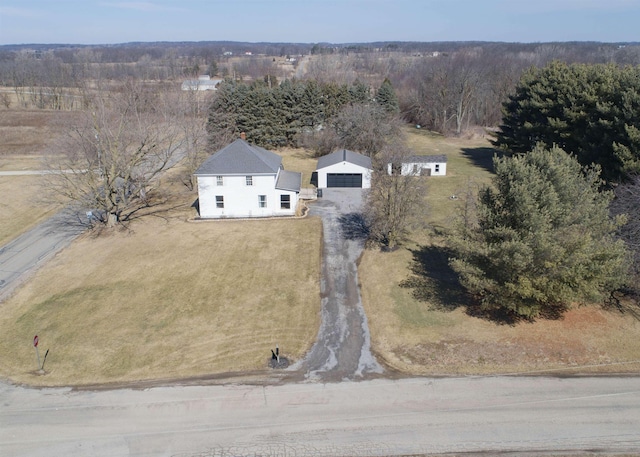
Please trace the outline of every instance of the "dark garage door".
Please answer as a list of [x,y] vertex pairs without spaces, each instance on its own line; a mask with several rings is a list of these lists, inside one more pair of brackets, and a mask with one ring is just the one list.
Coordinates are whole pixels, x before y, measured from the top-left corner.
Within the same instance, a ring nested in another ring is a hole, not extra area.
[[353,187],[362,188],[362,174],[342,174],[328,173],[327,176],[327,187]]

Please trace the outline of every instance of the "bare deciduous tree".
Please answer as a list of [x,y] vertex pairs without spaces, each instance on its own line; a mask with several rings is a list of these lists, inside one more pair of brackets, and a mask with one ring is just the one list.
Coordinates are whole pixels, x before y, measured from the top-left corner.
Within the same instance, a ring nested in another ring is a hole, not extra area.
[[338,148],[347,148],[371,157],[383,150],[389,145],[401,141],[402,135],[401,127],[402,123],[398,117],[388,113],[379,105],[371,103],[348,105],[328,122],[329,126],[323,130],[314,147],[318,155],[327,154]]
[[157,177],[177,163],[184,147],[184,135],[176,118],[165,110],[166,105],[154,99],[154,94],[145,91],[141,85],[129,82],[118,91],[100,92],[92,99],[89,109],[83,113],[78,123],[69,126],[63,141],[57,145],[59,155],[49,164],[52,173],[48,175],[47,191],[63,197],[79,208],[92,212],[91,221],[112,226],[129,220],[141,210],[154,204],[157,191]]
[[388,249],[393,249],[404,240],[410,230],[419,224],[426,210],[425,196],[426,192],[426,177],[405,175],[400,174],[400,165],[410,157],[411,151],[401,144],[393,147],[387,147],[375,157],[371,188],[367,191],[365,199],[366,217],[370,227],[370,239]]
[[206,128],[207,122],[207,112],[202,108],[211,102],[208,92],[198,91],[179,91],[166,99],[171,104],[166,107],[167,112],[171,112],[176,124],[182,133],[183,137],[183,148],[182,146],[184,171],[181,175],[181,181],[189,190],[193,190],[196,183],[193,174],[206,158],[209,153],[208,147],[208,137]]
[[1,92],[3,93],[0,93],[0,103],[5,106],[5,108],[9,109],[11,105],[11,98],[9,94],[5,92]]
[[[636,278],[640,277],[640,176],[635,176],[627,183],[621,185],[615,190],[616,197],[611,206],[611,210],[614,215],[625,215],[627,219],[625,224],[620,227],[618,232],[620,237],[625,241],[632,255],[632,270],[635,274]],[[640,289],[640,285],[636,288]]]

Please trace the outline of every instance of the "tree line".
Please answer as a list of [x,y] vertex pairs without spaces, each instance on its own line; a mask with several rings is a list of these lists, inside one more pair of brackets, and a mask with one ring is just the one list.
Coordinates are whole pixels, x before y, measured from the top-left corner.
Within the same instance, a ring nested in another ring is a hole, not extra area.
[[[321,83],[351,84],[357,80],[372,87],[379,87],[386,77],[392,82],[398,96],[400,112],[405,120],[445,134],[460,134],[476,126],[496,127],[502,118],[502,104],[513,91],[522,73],[531,67],[541,67],[554,60],[572,63],[640,65],[640,46],[635,44],[587,43],[493,43],[463,42],[335,44],[253,43],[211,42],[207,43],[140,43],[109,46],[31,46],[0,46],[0,85],[14,89],[24,105],[57,109],[80,109],[73,89],[95,80],[119,82],[131,79],[158,82],[177,82],[202,72],[247,83],[259,81],[269,74],[281,80],[293,78],[314,80]],[[275,61],[275,56],[306,56],[304,68],[296,68],[295,63],[284,68]],[[67,97],[49,96],[55,93],[64,93]],[[244,56],[245,51],[252,51],[252,56]],[[233,58],[224,53],[233,52]]]
[[387,126],[385,113],[398,113],[398,102],[389,80],[385,80],[376,92],[364,83],[357,80],[350,84],[323,83],[312,80],[287,79],[279,83],[270,75],[263,79],[249,84],[228,79],[220,84],[211,103],[207,126],[211,146],[214,150],[244,132],[248,141],[266,148],[305,145],[313,147],[321,155],[331,152],[339,141],[341,147],[353,148],[372,156],[380,145],[380,139],[391,132]]

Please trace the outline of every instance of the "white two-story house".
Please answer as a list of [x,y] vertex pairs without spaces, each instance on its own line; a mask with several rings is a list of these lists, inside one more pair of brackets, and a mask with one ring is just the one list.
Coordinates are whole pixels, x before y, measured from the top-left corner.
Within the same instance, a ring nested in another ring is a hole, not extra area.
[[242,139],[238,139],[209,157],[194,173],[197,179],[199,200],[199,212],[201,218],[232,218],[290,216],[295,215],[298,204],[301,184],[301,173],[284,170],[281,157],[271,151],[251,145]]

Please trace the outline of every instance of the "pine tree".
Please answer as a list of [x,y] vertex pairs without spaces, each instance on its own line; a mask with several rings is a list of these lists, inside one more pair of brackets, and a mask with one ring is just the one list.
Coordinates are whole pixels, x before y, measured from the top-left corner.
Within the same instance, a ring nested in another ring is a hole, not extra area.
[[370,90],[369,86],[364,83],[357,78],[349,88],[350,100],[351,104],[360,104],[369,103],[371,99]]
[[583,165],[600,164],[604,179],[618,181],[640,170],[640,67],[630,67],[620,68],[613,65],[589,65],[554,62],[541,69],[533,68],[523,75],[514,93],[504,105],[503,123],[494,144],[511,153],[527,153],[539,142],[549,147],[556,145],[573,154]]
[[241,101],[240,93],[238,90],[238,86],[234,81],[227,79],[219,85],[211,104],[207,124],[207,131],[209,138],[208,142],[209,148],[215,151],[225,146],[234,138],[237,138],[240,132],[237,121],[239,108]]
[[456,253],[451,260],[451,267],[459,274],[461,282],[479,301],[483,309],[505,312],[509,315],[530,318],[544,314],[561,312],[575,302],[591,302],[599,300],[624,282],[626,263],[626,255],[623,243],[614,239],[617,223],[609,217],[608,206],[614,195],[608,192],[598,192],[601,184],[598,168],[582,168],[575,158],[556,147],[549,150],[538,147],[526,155],[494,159],[496,175],[492,185],[482,189],[479,196],[477,224],[463,226],[450,239]]
[[389,79],[385,77],[385,79],[378,90],[376,96],[376,102],[386,111],[390,113],[399,113],[399,103],[393,87]]

